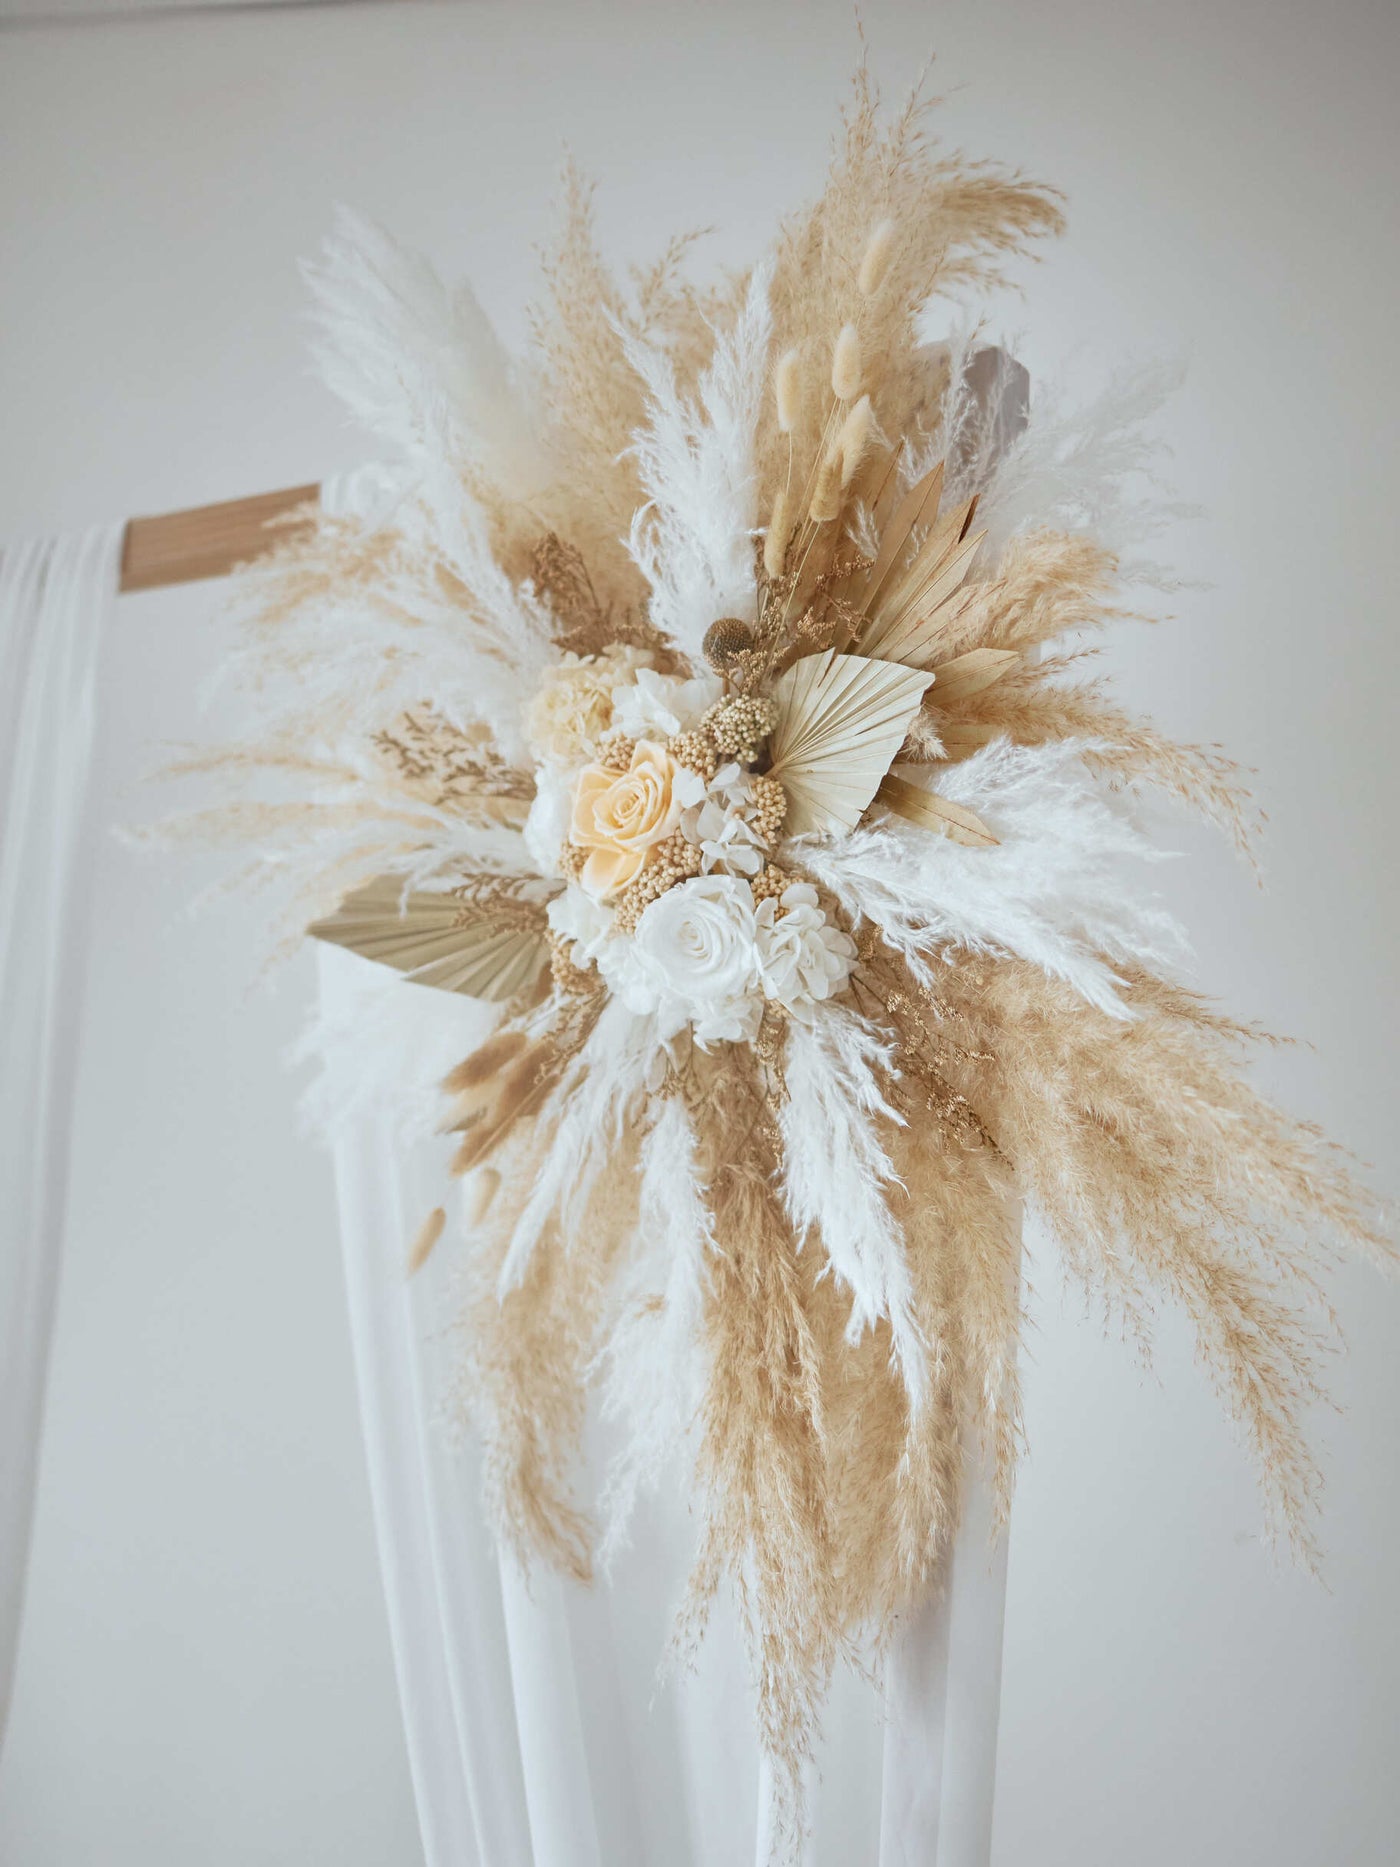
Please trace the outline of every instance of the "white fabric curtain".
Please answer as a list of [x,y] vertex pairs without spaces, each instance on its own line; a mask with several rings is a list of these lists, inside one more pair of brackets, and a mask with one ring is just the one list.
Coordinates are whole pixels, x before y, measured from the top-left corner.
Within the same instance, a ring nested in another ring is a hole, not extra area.
[[91,825],[88,803],[100,650],[118,578],[123,527],[118,523],[75,536],[7,546],[0,560],[0,1508],[0,1736],[8,1711],[22,1608],[42,1421],[44,1390],[63,1229],[70,1121],[91,891]]
[[[363,1422],[394,1651],[427,1867],[727,1867],[749,1859],[766,1867],[767,1810],[738,1629],[717,1614],[695,1672],[658,1685],[656,1672],[686,1575],[691,1534],[682,1496],[666,1497],[642,1513],[633,1546],[591,1590],[537,1574],[528,1585],[494,1552],[478,1507],[479,1473],[471,1444],[454,1441],[440,1404],[448,1388],[453,1265],[446,1243],[410,1283],[403,1268],[406,1243],[442,1194],[442,1147],[414,1147],[395,1131],[384,1103],[366,1095],[339,1120],[334,1150],[344,1258]],[[975,1485],[945,1598],[914,1617],[897,1639],[884,1707],[865,1682],[838,1681],[811,1787],[813,1831],[803,1867],[988,1867],[1005,1583],[1005,1540],[992,1547],[988,1493]],[[383,970],[335,948],[319,950],[323,1031],[362,1032],[384,1016]],[[398,1017],[413,1019],[438,996],[404,983],[397,990]]]

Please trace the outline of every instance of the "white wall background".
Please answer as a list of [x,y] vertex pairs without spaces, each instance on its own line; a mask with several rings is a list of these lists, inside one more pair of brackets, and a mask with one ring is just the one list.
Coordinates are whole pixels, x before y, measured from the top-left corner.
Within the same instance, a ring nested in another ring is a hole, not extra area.
[[[1200,979],[1246,1013],[1316,1044],[1264,1060],[1268,1085],[1354,1143],[1395,1190],[1397,507],[1395,9],[1384,0],[1320,4],[867,0],[876,67],[894,91],[933,45],[950,140],[1023,165],[1068,191],[1072,229],[1012,318],[1034,378],[1119,357],[1187,352],[1191,376],[1167,418],[1181,491],[1206,509],[1170,542],[1191,577],[1170,628],[1126,634],[1113,655],[1127,692],[1183,737],[1225,740],[1263,775],[1268,894],[1194,833],[1171,887],[1199,937]],[[294,1131],[295,1085],[278,1067],[307,995],[304,963],[253,998],[257,910],[232,900],[191,925],[181,909],[213,865],[139,863],[109,840],[101,863],[72,1199],[27,1623],[0,1788],[0,1858],[10,1867],[412,1863],[419,1856],[359,1451],[327,1162]],[[847,5],[482,3],[294,10],[0,30],[0,533],[15,536],[310,480],[363,455],[304,363],[296,260],[314,249],[338,200],[357,204],[474,281],[507,332],[518,328],[564,142],[600,180],[604,238],[618,257],[642,256],[676,226],[715,223],[714,260],[740,260],[817,180],[856,44]],[[1335,1373],[1342,1414],[1318,1419],[1329,1467],[1326,1586],[1277,1570],[1260,1546],[1250,1477],[1172,1329],[1150,1377],[1061,1298],[1053,1263],[1037,1265],[1028,1388],[1031,1447],[1013,1530],[996,1867],[1378,1866],[1400,1855],[1400,1619],[1392,1578],[1400,1524],[1400,1291],[1352,1268],[1336,1284],[1352,1355]],[[162,741],[200,734],[195,698],[224,641],[212,587],[123,600],[110,646],[99,779],[112,823],[150,811],[136,783]]]

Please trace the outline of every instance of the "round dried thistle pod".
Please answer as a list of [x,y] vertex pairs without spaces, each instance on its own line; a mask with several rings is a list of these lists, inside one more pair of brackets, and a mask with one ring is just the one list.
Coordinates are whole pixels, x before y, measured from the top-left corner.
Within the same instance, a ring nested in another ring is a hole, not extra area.
[[753,632],[749,624],[738,618],[720,618],[709,627],[703,639],[702,652],[712,668],[719,673],[725,673],[738,657],[753,647]]

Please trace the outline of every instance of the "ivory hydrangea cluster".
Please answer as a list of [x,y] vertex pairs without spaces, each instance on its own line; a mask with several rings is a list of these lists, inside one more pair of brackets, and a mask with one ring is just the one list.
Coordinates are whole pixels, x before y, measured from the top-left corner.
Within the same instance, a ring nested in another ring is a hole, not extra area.
[[528,708],[526,728],[536,760],[536,793],[525,835],[542,872],[565,882],[548,911],[556,947],[571,969],[596,968],[606,986],[634,1012],[656,1016],[664,1040],[689,1027],[698,1043],[753,1040],[767,1005],[805,1022],[817,1003],[843,991],[855,960],[855,942],[825,914],[815,887],[784,874],[770,859],[788,808],[781,782],[759,770],[766,717],[751,701],[728,698],[716,676],[685,678],[658,672],[639,649],[615,647],[597,656],[568,655],[548,676]]

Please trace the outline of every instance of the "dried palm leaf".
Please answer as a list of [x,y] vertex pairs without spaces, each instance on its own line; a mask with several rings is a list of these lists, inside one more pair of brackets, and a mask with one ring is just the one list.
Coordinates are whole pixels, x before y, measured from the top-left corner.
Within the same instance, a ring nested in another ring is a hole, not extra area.
[[945,524],[935,528],[916,559],[893,591],[868,613],[869,619],[856,640],[861,652],[912,664],[927,662],[932,646],[959,613],[952,603],[968,577],[986,532],[963,538],[959,528],[966,522],[956,510]]
[[798,659],[780,678],[772,692],[779,716],[770,738],[773,775],[780,778],[789,799],[787,834],[854,829],[898,752],[931,678],[927,673],[888,662],[828,651]]
[[400,879],[385,875],[352,892],[331,915],[310,925],[309,934],[406,973],[416,982],[495,1002],[507,1000],[533,984],[547,960],[545,909],[530,903],[484,895],[415,892],[404,896]]
[[906,820],[922,828],[941,832],[960,844],[975,847],[997,846],[998,840],[974,813],[918,785],[891,775],[885,778],[878,789],[877,801]]
[[966,700],[990,687],[1010,673],[1023,659],[1016,651],[987,648],[978,648],[935,666],[935,684],[930,696],[933,704],[940,708]]

